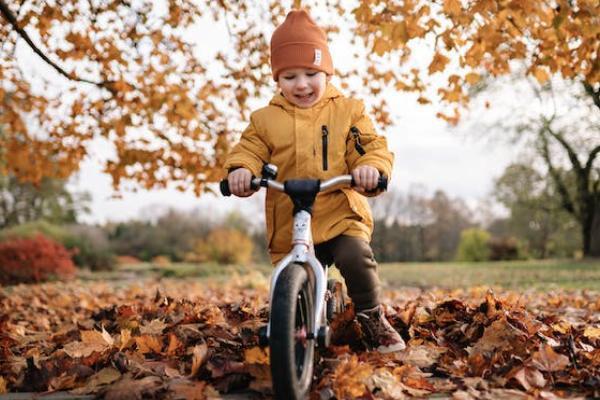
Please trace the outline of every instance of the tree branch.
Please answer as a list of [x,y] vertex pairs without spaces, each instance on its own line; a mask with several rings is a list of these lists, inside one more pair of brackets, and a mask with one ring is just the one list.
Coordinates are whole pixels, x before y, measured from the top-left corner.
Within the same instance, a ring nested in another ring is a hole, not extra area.
[[546,126],[543,126],[539,131],[539,135],[542,142],[542,155],[548,167],[550,175],[552,178],[556,186],[561,198],[561,201],[565,210],[566,210],[577,218],[578,216],[572,200],[570,195],[567,189],[558,172],[554,167],[551,161],[550,154],[548,146],[548,140],[544,133]]
[[583,82],[584,87],[586,92],[587,93],[591,96],[593,100],[595,105],[600,109],[600,87],[598,90],[594,90],[593,86],[587,82]]
[[560,143],[567,153],[570,161],[574,168],[578,174],[583,171],[583,169],[575,151],[573,149],[560,133],[554,132],[550,126],[550,121],[544,118],[542,120],[543,125],[542,129],[546,131],[555,139]]
[[600,153],[600,145],[598,146],[597,146],[591,151],[585,166],[584,169],[585,174],[586,172],[586,176],[589,176],[590,172],[591,172],[592,166],[596,156]]
[[77,77],[75,74],[67,72],[47,57],[33,42],[25,30],[19,27],[16,17],[6,4],[4,0],[0,0],[0,12],[4,17],[12,26],[15,31],[25,40],[32,50],[48,64],[54,68],[57,72],[70,80],[92,84],[110,90],[112,93],[113,89],[109,85],[114,82],[109,81],[97,82],[82,78]]

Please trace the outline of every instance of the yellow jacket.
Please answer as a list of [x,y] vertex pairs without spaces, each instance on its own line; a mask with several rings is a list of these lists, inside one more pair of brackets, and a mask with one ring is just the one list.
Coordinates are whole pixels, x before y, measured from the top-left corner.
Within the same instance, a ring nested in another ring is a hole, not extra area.
[[[394,155],[388,149],[385,137],[377,135],[361,101],[344,97],[333,85],[328,84],[323,98],[311,108],[305,109],[296,107],[279,94],[275,95],[269,105],[252,113],[249,126],[243,133],[239,143],[233,148],[226,161],[225,168],[244,167],[259,177],[264,163],[271,163],[278,167],[277,181],[302,178],[326,179],[343,174],[348,174],[358,166],[367,165],[374,167],[390,179]],[[369,205],[363,195],[349,188],[342,188],[318,194],[313,208],[312,233],[315,245],[342,234],[359,237],[370,242],[373,226],[373,221]],[[292,218],[293,204],[286,194],[268,190],[265,207],[267,231],[267,243],[274,263],[280,260],[291,248]]]

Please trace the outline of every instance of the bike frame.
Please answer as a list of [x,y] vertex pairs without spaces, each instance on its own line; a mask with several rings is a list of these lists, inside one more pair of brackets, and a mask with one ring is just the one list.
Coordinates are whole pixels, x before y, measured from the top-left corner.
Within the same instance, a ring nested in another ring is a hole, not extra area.
[[[327,266],[323,266],[315,256],[311,230],[311,214],[305,211],[299,211],[294,217],[293,223],[292,242],[293,248],[276,266],[271,276],[269,304],[272,304],[274,287],[277,280],[284,269],[295,263],[300,263],[304,266],[308,265],[307,272],[310,280],[315,283],[315,311],[314,316],[312,338],[316,338],[320,327],[323,320],[327,277]],[[270,338],[271,322],[271,318],[269,318],[269,323],[267,327],[267,338]]]
[[[325,310],[325,299],[327,280],[328,267],[321,264],[315,256],[311,230],[311,223],[312,217],[309,212],[302,210],[294,215],[292,237],[292,249],[276,266],[271,276],[269,304],[272,304],[274,287],[281,272],[290,265],[297,263],[301,263],[305,268],[308,264],[307,272],[309,277],[315,284],[315,309],[313,325],[314,329],[311,333],[311,338],[316,340],[320,328],[325,320],[324,316]],[[352,175],[341,175],[320,183],[320,191],[324,191],[341,184],[351,185],[352,181]],[[261,179],[256,178],[253,182],[256,186],[265,186],[285,193],[284,186],[279,182],[263,178]],[[270,338],[271,324],[271,318],[270,316],[266,334],[267,338]]]

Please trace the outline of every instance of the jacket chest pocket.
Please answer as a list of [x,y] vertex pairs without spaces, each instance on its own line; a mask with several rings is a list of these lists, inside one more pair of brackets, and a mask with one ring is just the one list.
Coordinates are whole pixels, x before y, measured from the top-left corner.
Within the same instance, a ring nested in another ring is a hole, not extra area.
[[[340,174],[345,173],[343,167],[345,164],[345,144],[344,135],[341,135],[337,130],[325,125],[321,125],[320,134],[320,156],[321,162],[319,167],[323,171],[332,174]],[[341,165],[343,169],[339,169]]]

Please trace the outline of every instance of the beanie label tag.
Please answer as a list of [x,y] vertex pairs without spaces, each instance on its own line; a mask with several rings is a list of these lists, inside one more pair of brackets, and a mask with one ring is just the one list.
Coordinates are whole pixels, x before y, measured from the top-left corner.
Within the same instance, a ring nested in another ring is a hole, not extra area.
[[322,53],[321,49],[315,49],[314,64],[315,65],[320,66],[322,61]]

